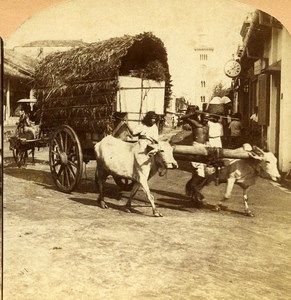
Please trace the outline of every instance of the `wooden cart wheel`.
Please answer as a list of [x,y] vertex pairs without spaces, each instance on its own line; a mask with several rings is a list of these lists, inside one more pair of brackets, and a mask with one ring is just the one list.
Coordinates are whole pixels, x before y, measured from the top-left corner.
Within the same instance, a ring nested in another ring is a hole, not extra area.
[[113,177],[113,178],[115,182],[121,189],[121,190],[126,191],[131,191],[134,184],[135,183],[131,180],[126,178],[117,177]]
[[77,186],[80,181],[82,177],[83,163],[83,156],[80,142],[74,130],[70,127],[66,125],[61,125],[53,134],[50,140],[49,153],[49,161],[51,172],[54,182],[59,190],[63,192],[69,193]]
[[14,159],[18,167],[20,168],[20,167],[25,165],[26,163],[26,162],[28,155],[27,150],[21,150],[13,148],[12,150]]

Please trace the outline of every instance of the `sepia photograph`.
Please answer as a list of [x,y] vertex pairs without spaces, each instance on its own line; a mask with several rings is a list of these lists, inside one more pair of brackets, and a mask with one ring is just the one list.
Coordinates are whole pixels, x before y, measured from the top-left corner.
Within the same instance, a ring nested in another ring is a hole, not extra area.
[[1,300],[73,300],[189,299],[289,300],[291,293],[291,50],[290,21],[291,5],[288,1],[230,0],[147,0],[143,1],[125,0],[0,0],[1,76],[1,123],[0,176],[1,198]]

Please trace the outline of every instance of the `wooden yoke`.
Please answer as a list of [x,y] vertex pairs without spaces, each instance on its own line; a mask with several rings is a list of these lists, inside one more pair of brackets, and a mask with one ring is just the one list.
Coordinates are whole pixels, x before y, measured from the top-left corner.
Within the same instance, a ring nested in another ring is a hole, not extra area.
[[187,146],[189,145],[173,145],[173,152],[175,160],[190,161],[201,161],[201,162],[205,161],[210,157],[214,155],[219,159],[225,158],[234,159],[240,159],[249,158],[249,152],[244,150],[243,148],[231,149],[227,149],[212,147],[208,147],[201,145]]
[[181,119],[190,118],[188,117],[194,116],[198,114],[202,115],[206,114],[210,117],[214,116],[216,117],[228,119],[235,120],[240,120],[237,118],[224,116],[224,115],[212,113],[205,111],[196,110],[195,113],[191,113],[186,115],[181,116]]
[[225,116],[223,115],[212,113],[205,111],[201,111],[197,110],[196,112],[199,114],[206,114],[210,117],[214,116],[216,117],[228,119],[235,120],[239,120],[238,118],[230,117]]

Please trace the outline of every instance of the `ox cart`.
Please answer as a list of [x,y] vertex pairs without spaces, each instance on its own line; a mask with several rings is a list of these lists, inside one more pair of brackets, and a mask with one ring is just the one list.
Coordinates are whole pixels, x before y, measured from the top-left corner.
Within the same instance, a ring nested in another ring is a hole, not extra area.
[[[32,161],[34,164],[34,156],[35,148],[39,148],[46,147],[48,143],[48,137],[39,132],[35,135],[29,131],[25,132],[24,128],[21,127],[19,123],[16,123],[17,127],[16,127],[14,135],[9,138],[9,147],[13,154],[13,157],[16,163],[19,168],[25,165],[28,158],[29,153],[33,154],[32,155]],[[36,99],[21,99],[17,102],[21,105],[26,105],[27,109],[32,103],[33,105],[36,103]],[[38,131],[38,125],[35,125],[35,121],[32,126],[34,130]]]
[[[40,109],[40,126],[42,133],[49,137],[49,164],[53,180],[58,189],[63,192],[71,192],[78,184],[82,177],[84,163],[95,160],[94,145],[107,135],[111,134],[123,140],[127,140],[128,136],[122,125],[125,117],[131,125],[139,124],[147,111],[154,111],[159,115],[163,115],[168,104],[170,93],[170,78],[166,51],[161,40],[150,33],[144,33],[136,36],[125,36],[91,44],[64,52],[49,55],[42,60],[36,69],[35,85],[36,95]],[[132,183],[125,179],[114,176],[114,180],[122,189],[129,190]]]
[[10,137],[9,139],[9,143],[10,149],[13,153],[13,157],[18,167],[21,167],[25,165],[27,161],[28,157],[28,156],[31,152],[32,155],[32,161],[34,164],[34,154],[35,148],[39,148],[46,147],[48,143],[48,138],[43,136],[35,139],[31,136],[24,133],[20,133],[16,132],[15,136]]

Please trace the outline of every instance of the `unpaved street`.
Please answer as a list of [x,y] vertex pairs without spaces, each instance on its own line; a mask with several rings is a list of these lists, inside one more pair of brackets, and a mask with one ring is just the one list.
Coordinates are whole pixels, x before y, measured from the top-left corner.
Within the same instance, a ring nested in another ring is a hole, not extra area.
[[106,187],[106,200],[110,208],[104,211],[96,205],[96,194],[93,181],[95,162],[90,162],[87,168],[87,177],[77,190],[70,194],[64,194],[56,190],[51,179],[47,157],[47,148],[36,153],[37,163],[22,169],[17,169],[5,142],[6,152],[4,163],[4,300],[119,299],[259,299],[290,299],[291,291],[291,194],[263,179],[259,179],[257,186],[250,191],[250,207],[255,214],[254,218],[244,217],[240,188],[236,187],[229,203],[229,211],[215,212],[210,209],[221,197],[224,189],[224,184],[217,187],[212,184],[203,190],[211,207],[196,209],[184,195],[184,185],[190,176],[186,163],[181,163],[181,169],[169,171],[165,177],[155,177],[150,183],[159,210],[165,217],[153,218],[151,208],[142,191],[139,191],[133,204],[136,213],[129,214],[123,211],[129,193],[120,191],[112,180],[108,180]]

